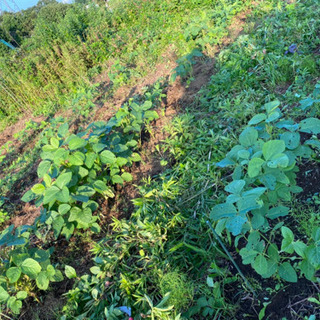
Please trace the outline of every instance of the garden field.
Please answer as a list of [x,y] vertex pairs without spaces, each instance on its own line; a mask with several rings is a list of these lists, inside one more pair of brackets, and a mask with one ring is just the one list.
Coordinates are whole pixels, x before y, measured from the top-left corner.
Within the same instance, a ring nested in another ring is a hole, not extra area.
[[16,48],[12,49],[0,44],[0,319],[47,320],[125,320],[199,320],[203,319],[320,320],[320,8],[318,0],[121,0],[99,1],[76,0],[70,4],[44,0],[33,7],[16,13],[5,12],[0,15],[0,37]]

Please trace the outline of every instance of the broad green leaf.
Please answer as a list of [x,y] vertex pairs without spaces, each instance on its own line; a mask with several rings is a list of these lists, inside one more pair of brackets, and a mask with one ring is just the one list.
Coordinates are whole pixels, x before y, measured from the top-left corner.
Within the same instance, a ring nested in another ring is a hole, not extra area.
[[258,131],[255,129],[251,127],[247,127],[241,134],[240,133],[239,140],[242,146],[246,147],[250,147],[251,146],[257,141],[258,137]]
[[281,252],[286,252],[290,254],[292,254],[294,251],[293,243],[289,238],[285,238],[282,240],[281,247]]
[[292,242],[293,242],[294,238],[294,235],[292,231],[287,227],[283,226],[282,228],[281,226],[281,231],[283,238],[287,239]]
[[274,260],[267,260],[267,271],[264,273],[260,275],[264,278],[269,278],[275,274],[277,272],[278,268],[278,262]]
[[264,107],[268,114],[272,113],[275,110],[280,106],[280,102],[279,100],[275,100],[265,104]]
[[97,155],[95,153],[91,152],[87,153],[86,152],[85,166],[86,164],[87,168],[91,169],[97,157]]
[[125,158],[121,157],[117,157],[116,162],[119,167],[122,167],[128,163],[128,160]]
[[43,194],[46,189],[44,185],[42,184],[37,184],[35,185],[31,188],[32,192],[38,195],[39,195]]
[[246,265],[249,264],[253,263],[255,258],[258,254],[259,253],[255,250],[249,249],[245,247],[240,250],[240,252],[239,252],[242,258],[242,263]]
[[19,291],[16,296],[17,299],[22,300],[26,299],[28,295],[29,294],[25,291]]
[[44,174],[43,177],[43,181],[44,181],[46,186],[49,187],[50,187],[52,183],[52,179],[48,174]]
[[250,160],[248,166],[248,174],[250,178],[253,178],[259,175],[260,174],[262,165],[266,162],[265,161],[259,158],[254,158]]
[[295,252],[300,256],[303,258],[307,257],[306,256],[306,253],[307,245],[301,241],[297,241],[292,244]]
[[68,221],[71,222],[76,221],[78,220],[78,216],[79,216],[82,210],[80,209],[82,208],[74,207],[70,210],[70,215]]
[[128,147],[126,145],[120,144],[116,144],[118,145],[114,146],[113,151],[116,153],[120,153],[124,152],[128,150]]
[[262,255],[258,255],[254,261],[253,265],[252,265],[256,272],[261,275],[266,273],[268,269],[268,264],[266,258]]
[[121,177],[122,176],[117,175],[113,175],[111,179],[113,184],[123,184],[124,181],[123,180]]
[[320,247],[316,246],[317,247],[308,247],[306,251],[306,255],[309,261],[312,265],[313,266],[318,269],[318,268],[320,265]]
[[226,227],[234,236],[236,236],[240,234],[244,224],[247,222],[247,218],[245,216],[241,216],[239,215],[230,218],[227,220]]
[[56,194],[56,200],[62,202],[69,202],[70,195],[69,190],[66,186],[64,186],[61,191]]
[[89,175],[89,171],[85,168],[83,166],[79,166],[81,167],[78,167],[78,173],[81,178],[83,178]]
[[19,279],[21,275],[21,271],[19,267],[13,267],[9,268],[6,272],[6,276],[8,277],[9,281],[9,283],[16,283]]
[[58,135],[62,138],[63,138],[67,135],[69,128],[69,127],[68,123],[65,123],[61,125],[60,126],[58,130]]
[[62,215],[66,214],[71,208],[72,207],[68,204],[60,204],[58,210],[61,215]]
[[98,153],[105,149],[106,147],[107,149],[107,145],[106,144],[98,143],[94,143],[92,147],[94,152],[97,153]]
[[272,208],[271,208],[265,216],[271,219],[275,219],[279,217],[287,216],[289,214],[289,210],[290,210],[288,207],[280,206]]
[[57,150],[57,147],[55,147],[51,145],[44,145],[42,148],[43,151],[46,152],[51,153]]
[[57,239],[61,231],[61,230],[65,223],[64,219],[60,216],[56,217],[53,221],[52,225],[54,233],[54,237]]
[[242,194],[243,197],[252,196],[256,196],[254,197],[258,198],[263,194],[264,194],[267,189],[267,188],[262,187],[258,187],[247,191]]
[[114,164],[116,160],[116,156],[111,151],[107,150],[103,151],[100,155],[101,162],[105,164]]
[[91,187],[87,185],[82,185],[84,186],[80,186],[77,191],[77,195],[85,196],[89,197],[94,195],[96,191]]
[[63,275],[61,271],[57,269],[56,271],[55,269],[55,273],[53,281],[52,279],[51,281],[56,282],[60,282],[64,280],[64,279]]
[[131,174],[127,172],[124,172],[121,176],[121,177],[124,181],[128,182],[132,181],[133,178]]
[[280,258],[277,245],[273,244],[271,244],[268,249],[268,255],[270,260],[275,260],[273,261],[279,262],[280,260]]
[[35,279],[40,272],[41,271],[41,267],[39,263],[33,259],[32,258],[28,258],[22,262],[21,267],[22,272],[30,277],[30,278]]
[[57,138],[53,137],[50,138],[50,143],[53,147],[58,148],[59,148],[59,140]]
[[267,118],[265,114],[260,113],[260,114],[255,115],[249,122],[248,124],[250,125],[254,125],[258,124],[263,121],[267,119],[265,118]]
[[72,173],[70,172],[66,172],[68,173],[64,173],[60,175],[59,175],[55,182],[55,184],[58,188],[62,189],[65,186],[70,182],[72,178]]
[[299,131],[314,134],[319,134],[320,132],[320,120],[316,118],[308,118],[303,120],[299,123],[300,129]]
[[79,166],[83,165],[83,164],[85,160],[85,156],[82,152],[78,151],[75,152],[69,156],[69,160],[68,158],[70,164],[72,165]]
[[88,224],[92,221],[92,212],[90,208],[88,207],[87,207],[83,209],[78,216],[78,222],[80,221],[81,223]]
[[44,195],[43,204],[46,204],[54,200],[56,200],[56,196],[59,191],[60,193],[60,189],[56,186],[53,186],[47,189],[46,190]]
[[21,199],[23,202],[29,202],[35,199],[36,197],[37,199],[37,195],[31,190],[28,190],[23,196]]
[[289,159],[287,155],[283,153],[280,154],[276,155],[275,155],[272,160],[271,160],[267,162],[267,166],[271,168],[285,168],[287,167],[289,163]]
[[240,159],[244,159],[248,160],[250,156],[250,152],[247,150],[241,150],[238,152],[238,156]]
[[19,314],[22,307],[22,303],[21,301],[16,299],[16,297],[12,296],[8,299],[7,304],[8,308],[12,310],[11,311],[15,314]]
[[63,228],[61,232],[61,234],[65,236],[68,241],[72,235],[74,231],[75,227],[73,223],[67,223]]
[[292,150],[296,148],[300,145],[300,134],[296,132],[284,132],[280,137],[280,139],[284,141],[287,149]]
[[47,268],[47,272],[46,270],[47,275],[49,278],[50,279],[55,276],[56,271],[52,265],[48,265]]
[[284,186],[277,189],[277,192],[278,198],[279,196],[282,200],[287,201],[291,201],[291,197],[290,188],[286,187],[288,186]]
[[101,271],[100,267],[96,266],[94,266],[90,268],[90,271],[91,273],[96,275],[100,273]]
[[214,282],[212,278],[213,277],[209,277],[208,275],[207,280],[207,285],[212,288],[214,287]]
[[279,276],[286,281],[291,282],[297,282],[297,276],[296,272],[293,268],[289,262],[283,262],[279,267]]
[[257,230],[262,227],[265,223],[265,219],[261,214],[255,213],[257,214],[254,214],[251,220],[251,224],[254,229]]
[[40,163],[37,170],[38,177],[41,178],[43,177],[45,173],[47,173],[51,166],[51,161],[45,160],[41,162]]
[[235,194],[240,194],[242,190],[246,183],[244,180],[234,180],[226,186],[224,190],[230,193]]
[[1,286],[0,287],[0,302],[6,302],[7,300],[10,296],[6,290]]
[[276,177],[270,174],[265,174],[259,178],[261,182],[262,183],[270,190],[275,190],[277,184],[276,181]]
[[293,152],[295,156],[297,156],[305,158],[310,158],[313,152],[311,148],[305,145],[300,145],[299,147],[292,151]]
[[314,241],[318,242],[320,239],[320,227],[316,226],[312,228],[312,237]]
[[106,183],[100,180],[96,180],[95,182],[94,180],[93,186],[96,191],[100,193],[102,193],[108,189],[108,186],[107,188]]
[[215,165],[222,168],[236,164],[235,163],[234,161],[228,158],[226,158],[217,163]]
[[238,210],[240,214],[245,214],[252,210],[261,208],[262,204],[263,204],[262,200],[257,199],[257,196],[255,195],[249,195],[251,196],[242,197],[237,203]]
[[280,118],[281,115],[279,111],[274,111],[269,114],[267,120],[266,118],[266,123],[270,123]]
[[283,153],[283,152],[285,149],[285,142],[282,140],[270,140],[264,144],[262,150],[264,158],[268,161],[269,160],[273,160],[273,158],[279,154]]
[[300,264],[299,266],[301,271],[301,274],[304,274],[306,278],[307,279],[311,281],[312,281],[316,280],[314,278],[315,271],[316,271],[314,267],[310,264],[308,260],[303,260]]
[[69,155],[69,151],[65,149],[59,148],[60,149],[56,150],[53,156],[53,162],[57,165],[61,165],[61,164],[66,162],[66,160],[68,160]]
[[49,285],[49,280],[45,271],[41,271],[38,275],[36,279],[36,281],[37,287],[41,290],[47,290]]
[[77,276],[75,269],[73,267],[66,265],[65,268],[65,273],[66,277],[70,279],[78,277]]
[[87,145],[87,141],[77,136],[72,136],[68,141],[69,149],[71,150],[75,150],[86,146]]
[[212,210],[210,214],[210,218],[216,221],[222,218],[225,218],[235,216],[237,213],[236,207],[231,204],[227,203],[223,203],[215,206]]
[[137,162],[141,161],[141,156],[137,153],[132,153],[132,155],[130,157],[131,160],[135,162]]

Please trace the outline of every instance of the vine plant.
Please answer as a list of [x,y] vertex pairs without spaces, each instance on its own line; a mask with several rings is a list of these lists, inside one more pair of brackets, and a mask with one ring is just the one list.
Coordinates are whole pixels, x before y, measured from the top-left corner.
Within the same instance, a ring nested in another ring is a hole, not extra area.
[[[248,125],[239,136],[239,144],[233,147],[223,160],[215,165],[222,167],[233,166],[234,170],[232,176],[233,180],[223,189],[229,194],[224,202],[213,207],[209,217],[216,222],[216,231],[220,233],[225,230],[232,233],[235,238],[235,246],[239,248],[239,239],[245,239],[245,246],[241,246],[240,253],[244,264],[250,264],[258,274],[265,278],[276,276],[290,282],[297,282],[297,270],[308,279],[313,281],[316,271],[320,266],[320,227],[314,227],[311,238],[306,243],[300,240],[295,241],[294,233],[289,227],[285,226],[285,217],[289,215],[290,211],[288,204],[292,198],[292,194],[303,191],[296,183],[296,172],[299,170],[297,164],[304,158],[308,159],[312,156],[314,148],[319,148],[320,144],[316,136],[320,131],[320,120],[316,118],[307,118],[297,123],[290,119],[283,119],[279,107],[280,101],[272,101],[264,106],[266,112],[257,114],[249,121]],[[301,133],[307,133],[310,138],[301,144]],[[282,236],[281,246],[276,242],[276,237],[280,232]]]

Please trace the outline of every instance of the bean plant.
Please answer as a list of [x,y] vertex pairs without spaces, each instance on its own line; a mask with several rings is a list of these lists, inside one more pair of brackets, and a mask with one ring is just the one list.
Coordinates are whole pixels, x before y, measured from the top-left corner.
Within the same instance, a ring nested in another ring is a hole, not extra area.
[[[296,122],[291,119],[284,119],[279,107],[280,101],[272,101],[264,106],[265,112],[254,116],[239,136],[239,144],[233,147],[223,160],[216,164],[220,167],[233,167],[232,181],[223,189],[229,194],[224,202],[213,207],[210,216],[212,220],[216,222],[216,231],[221,234],[224,229],[235,237],[235,246],[239,248],[243,264],[250,264],[258,274],[265,278],[276,276],[290,282],[297,282],[297,270],[309,280],[314,279],[316,270],[320,268],[320,228],[314,227],[311,238],[304,242],[300,240],[295,240],[294,231],[285,225],[285,218],[290,215],[290,203],[292,195],[303,191],[296,183],[296,174],[299,170],[298,165],[305,159],[310,159],[313,154],[313,148],[319,148],[319,142],[316,135],[320,133],[320,120],[312,117]],[[282,238],[281,246],[276,240],[280,231]],[[307,140],[302,144],[302,135],[307,136]]]
[[107,122],[101,121],[92,123],[86,130],[77,134],[70,134],[68,123],[61,125],[56,136],[51,137],[50,142],[42,147],[41,160],[37,171],[40,182],[35,185],[21,199],[28,202],[34,200],[37,206],[42,206],[42,215],[39,221],[51,227],[56,238],[61,234],[69,240],[75,229],[89,229],[99,232],[98,217],[92,214],[98,207],[96,200],[98,194],[106,199],[115,197],[113,185],[132,181],[132,175],[124,169],[141,160],[139,153],[135,153],[143,126],[158,117],[157,111],[150,110],[154,104],[149,100],[140,105],[134,102],[126,105],[117,112],[115,116]]

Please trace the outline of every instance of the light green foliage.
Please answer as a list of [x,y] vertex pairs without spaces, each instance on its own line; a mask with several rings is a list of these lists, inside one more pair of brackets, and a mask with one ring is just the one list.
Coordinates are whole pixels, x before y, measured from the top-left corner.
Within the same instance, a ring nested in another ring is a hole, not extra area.
[[167,305],[169,306],[173,305],[176,310],[186,310],[192,299],[193,298],[194,290],[193,286],[191,282],[187,280],[187,276],[178,272],[172,272],[165,274],[161,277],[159,285],[160,287],[160,293],[164,296],[169,292],[169,297],[167,301]]

